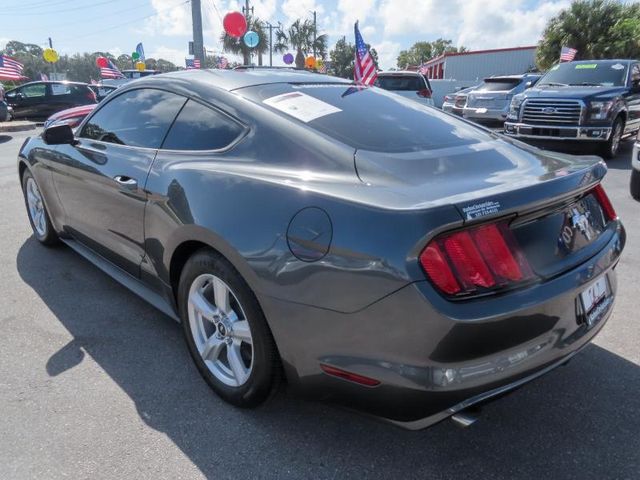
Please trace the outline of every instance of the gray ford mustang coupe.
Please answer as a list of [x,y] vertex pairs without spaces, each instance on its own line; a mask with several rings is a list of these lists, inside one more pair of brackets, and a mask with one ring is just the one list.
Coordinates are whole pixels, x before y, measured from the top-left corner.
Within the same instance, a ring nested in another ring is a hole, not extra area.
[[616,266],[625,242],[625,231],[601,185],[607,167],[596,157],[575,157],[538,150],[378,88],[361,87],[339,78],[299,71],[250,68],[232,71],[197,70],[154,76],[126,84],[97,107],[73,133],[68,125],[55,125],[25,142],[18,155],[19,175],[34,236],[45,246],[62,241],[169,316],[182,321],[188,348],[202,376],[219,396],[236,406],[249,407],[262,403],[284,378],[294,390],[372,414],[411,429],[422,428],[513,389],[567,362],[598,333],[610,315],[616,291]]

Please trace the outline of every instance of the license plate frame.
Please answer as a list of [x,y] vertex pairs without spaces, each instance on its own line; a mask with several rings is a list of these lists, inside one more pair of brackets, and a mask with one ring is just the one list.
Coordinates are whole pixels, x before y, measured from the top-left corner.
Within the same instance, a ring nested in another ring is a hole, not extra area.
[[607,274],[605,274],[592,283],[579,294],[579,298],[581,303],[585,322],[589,327],[595,324],[609,309],[611,305],[613,297]]

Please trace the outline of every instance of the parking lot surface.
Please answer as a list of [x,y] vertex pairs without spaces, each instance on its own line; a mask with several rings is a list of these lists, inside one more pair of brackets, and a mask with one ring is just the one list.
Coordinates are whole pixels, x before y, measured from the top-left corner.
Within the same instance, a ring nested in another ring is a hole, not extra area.
[[16,153],[31,132],[0,134],[0,305],[0,479],[57,478],[279,478],[343,479],[348,478],[457,478],[640,479],[640,234],[640,203],[633,201],[628,192],[631,144],[626,142],[617,158],[610,161],[605,186],[628,231],[628,244],[618,267],[619,291],[614,314],[595,341],[566,366],[483,408],[480,420],[468,429],[458,429],[449,420],[423,431],[411,432],[324,404],[305,401],[284,390],[263,407],[246,412],[227,405],[211,392],[195,369],[184,346],[180,326],[125,289],[66,247],[46,249],[33,240],[17,178]]

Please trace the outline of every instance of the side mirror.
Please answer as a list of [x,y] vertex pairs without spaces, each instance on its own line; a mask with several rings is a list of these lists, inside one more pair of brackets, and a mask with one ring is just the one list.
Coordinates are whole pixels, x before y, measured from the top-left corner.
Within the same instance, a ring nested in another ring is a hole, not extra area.
[[525,89],[531,88],[533,86],[533,82],[531,81],[527,81],[525,85]]
[[632,79],[632,87],[631,85],[632,90],[636,91],[640,91],[640,78],[635,78],[637,79]]
[[57,125],[53,125],[45,129],[42,135],[45,143],[49,145],[75,144],[75,138],[73,132],[71,128],[68,124],[59,124]]

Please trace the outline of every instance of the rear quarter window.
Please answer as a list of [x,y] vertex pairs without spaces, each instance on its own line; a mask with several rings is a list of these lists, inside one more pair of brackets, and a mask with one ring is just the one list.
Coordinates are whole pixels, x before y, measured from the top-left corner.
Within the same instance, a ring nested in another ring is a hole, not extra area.
[[[382,89],[334,84],[303,85],[280,84],[271,84],[238,89],[238,93],[291,120],[304,123],[317,131],[356,149],[395,153],[425,150],[475,143],[493,139],[487,132],[436,110]],[[294,93],[300,93],[313,99],[304,103],[316,112],[285,113],[283,109],[275,108],[274,96]]]
[[420,77],[413,75],[408,76],[379,76],[376,80],[375,85],[386,90],[399,91],[416,91],[424,89],[426,86]]
[[162,149],[195,151],[202,150],[219,150],[229,147],[243,133],[244,127],[225,114],[189,99],[178,115],[162,145]]

